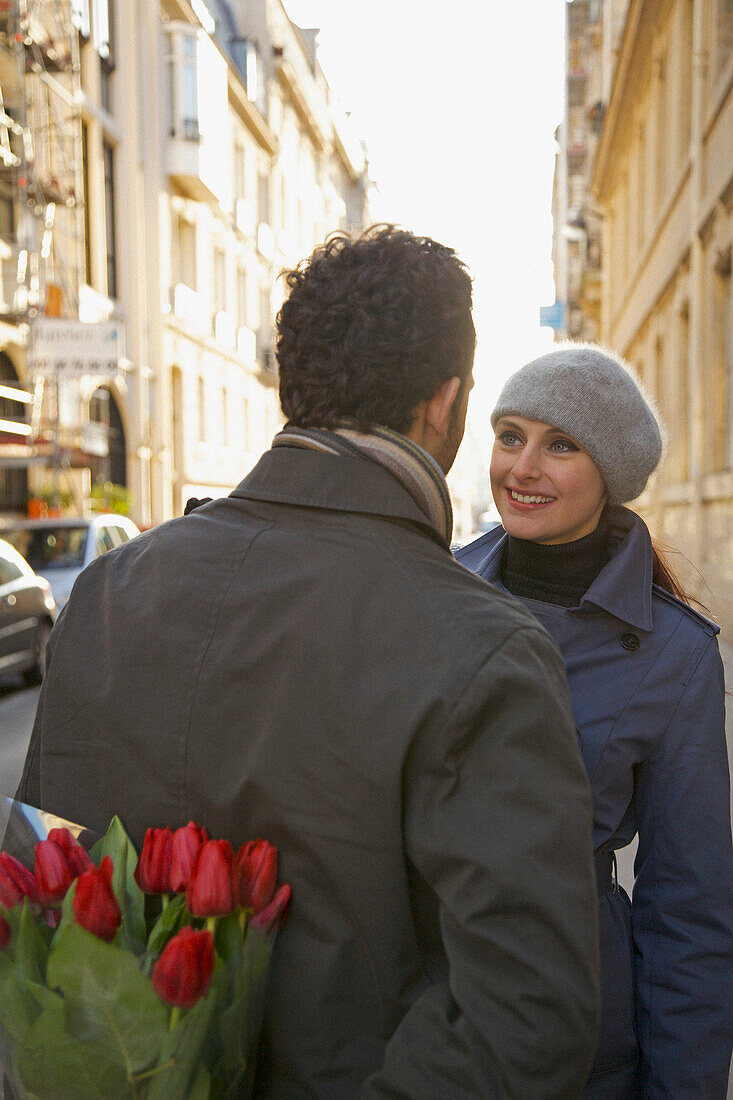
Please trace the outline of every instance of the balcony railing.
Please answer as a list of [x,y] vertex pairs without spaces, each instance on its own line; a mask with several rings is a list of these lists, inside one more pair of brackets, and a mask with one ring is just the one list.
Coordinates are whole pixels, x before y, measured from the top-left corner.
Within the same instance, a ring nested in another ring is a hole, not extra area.
[[176,317],[197,329],[202,330],[206,329],[204,302],[200,294],[182,282],[173,286],[171,294],[173,311]]
[[257,339],[254,331],[246,326],[240,326],[237,331],[237,348],[238,356],[244,361],[250,364],[254,362],[256,358]]
[[218,344],[229,350],[233,350],[236,345],[236,327],[234,319],[228,312],[222,310],[215,313],[214,318],[214,337]]

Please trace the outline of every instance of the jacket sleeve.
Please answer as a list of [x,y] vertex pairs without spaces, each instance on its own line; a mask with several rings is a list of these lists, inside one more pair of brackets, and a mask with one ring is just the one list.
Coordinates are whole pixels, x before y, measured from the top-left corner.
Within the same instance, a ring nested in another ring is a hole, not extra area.
[[733,867],[731,847],[729,772],[725,737],[723,669],[716,639],[705,636],[685,677],[687,684],[671,721],[653,754],[639,768],[636,792],[637,820],[639,837],[632,908],[638,1036],[641,1049],[642,1095],[647,1100],[684,1096],[688,1100],[725,1100],[731,1052],[733,1001]]
[[596,897],[591,840],[591,804],[559,653],[543,631],[522,627],[486,661],[448,719],[431,739],[419,738],[405,776],[404,819],[406,849],[412,863],[436,895],[447,969],[409,1009],[387,1046],[383,1068],[366,1084],[361,1097],[370,1100],[525,1097],[570,1100],[579,1096],[590,1069],[596,1040],[598,1002]]

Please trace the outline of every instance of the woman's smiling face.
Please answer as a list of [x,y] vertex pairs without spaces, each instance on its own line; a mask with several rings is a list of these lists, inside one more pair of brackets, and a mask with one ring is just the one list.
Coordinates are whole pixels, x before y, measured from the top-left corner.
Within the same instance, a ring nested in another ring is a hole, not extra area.
[[566,433],[548,424],[511,414],[501,417],[496,424],[490,471],[492,495],[506,531],[514,537],[546,544],[558,544],[577,540],[592,532],[597,527],[606,499],[606,488],[602,475],[590,455]]

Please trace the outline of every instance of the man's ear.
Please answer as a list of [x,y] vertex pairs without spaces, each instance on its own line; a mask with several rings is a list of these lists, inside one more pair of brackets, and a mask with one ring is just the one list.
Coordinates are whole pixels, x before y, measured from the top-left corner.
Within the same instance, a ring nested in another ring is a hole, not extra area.
[[455,376],[443,382],[430,400],[426,403],[425,412],[425,423],[441,438],[446,438],[450,421],[450,414],[461,387],[461,377]]

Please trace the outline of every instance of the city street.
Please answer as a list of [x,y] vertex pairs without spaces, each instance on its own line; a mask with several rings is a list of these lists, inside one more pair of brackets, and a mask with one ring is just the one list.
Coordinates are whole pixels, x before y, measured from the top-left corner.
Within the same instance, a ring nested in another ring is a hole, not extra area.
[[26,688],[20,676],[16,677],[7,676],[0,683],[0,795],[13,796],[20,778],[33,723],[40,688]]

